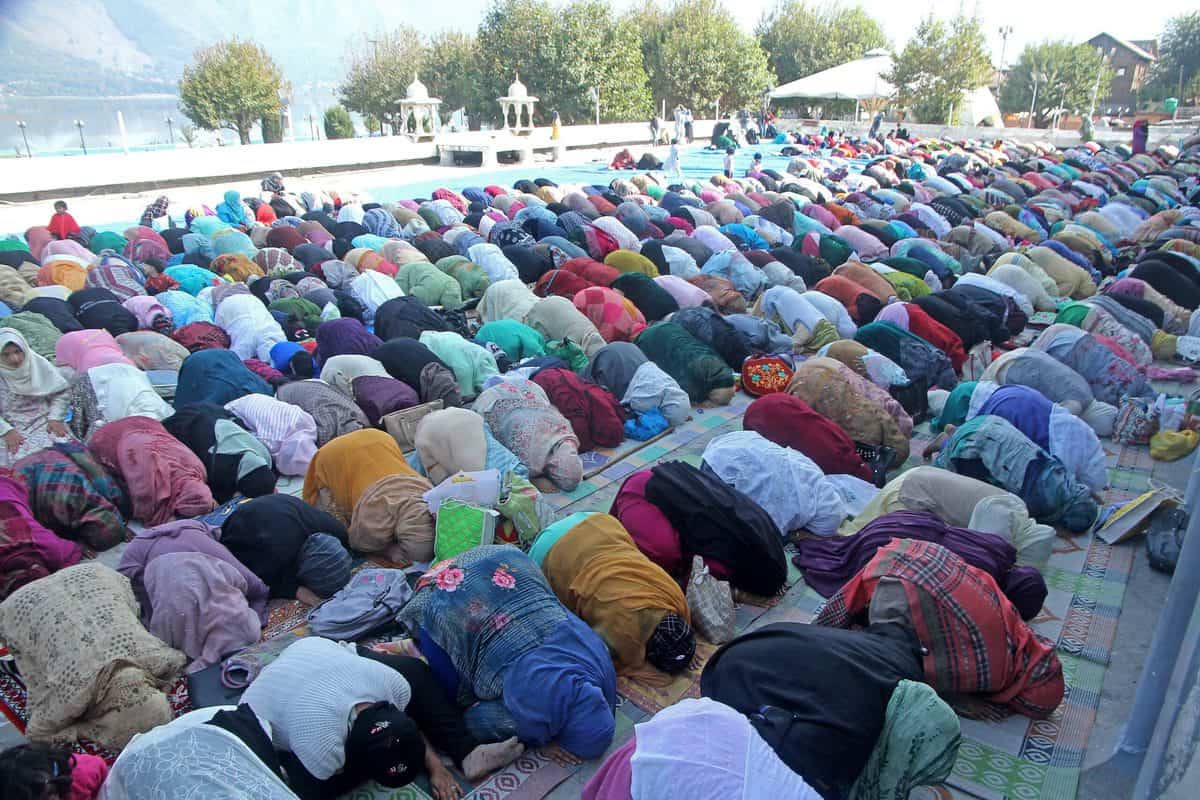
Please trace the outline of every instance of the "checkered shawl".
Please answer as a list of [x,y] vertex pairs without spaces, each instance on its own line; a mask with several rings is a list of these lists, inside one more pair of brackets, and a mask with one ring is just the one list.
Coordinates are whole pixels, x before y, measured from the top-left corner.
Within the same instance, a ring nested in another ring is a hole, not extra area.
[[14,471],[26,485],[30,506],[37,520],[63,538],[80,542],[97,551],[103,551],[125,540],[127,532],[123,511],[128,512],[128,501],[122,487],[92,456],[82,444],[73,442],[56,444],[52,447],[30,455],[15,464]]
[[[893,539],[853,578],[831,597],[813,623],[847,629],[865,612],[869,622],[896,621],[896,592],[902,593],[901,614],[912,627],[926,650],[924,661],[926,679],[938,692],[983,694],[989,700],[1036,719],[1047,716],[1061,703],[1064,693],[1063,669],[1052,645],[1041,640],[1021,619],[1019,614],[988,573],[971,566],[946,548],[931,542]],[[875,593],[883,584],[893,602],[879,603]]]

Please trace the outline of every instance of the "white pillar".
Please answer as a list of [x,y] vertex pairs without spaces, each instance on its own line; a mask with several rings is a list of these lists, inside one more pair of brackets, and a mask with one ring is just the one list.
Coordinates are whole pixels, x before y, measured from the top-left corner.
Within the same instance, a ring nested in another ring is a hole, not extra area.
[[116,114],[122,150],[126,156],[129,152],[127,141],[127,137],[126,128],[122,112],[119,109]]

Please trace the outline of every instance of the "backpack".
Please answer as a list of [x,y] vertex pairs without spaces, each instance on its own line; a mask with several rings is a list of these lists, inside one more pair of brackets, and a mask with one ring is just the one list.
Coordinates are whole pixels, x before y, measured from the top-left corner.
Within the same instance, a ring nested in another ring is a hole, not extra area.
[[756,397],[784,391],[792,378],[794,371],[788,360],[776,355],[749,356],[743,363],[741,370],[741,386],[750,395]]
[[314,609],[308,616],[309,629],[313,634],[338,641],[354,641],[376,630],[395,623],[400,612],[413,595],[405,571],[390,569],[366,569],[355,574],[348,583],[331,598]]

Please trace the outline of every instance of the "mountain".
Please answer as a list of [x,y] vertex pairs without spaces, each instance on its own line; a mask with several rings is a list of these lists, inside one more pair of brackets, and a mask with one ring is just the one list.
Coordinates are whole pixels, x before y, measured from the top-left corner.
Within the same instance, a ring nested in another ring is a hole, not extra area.
[[232,0],[203,4],[168,4],[146,0],[59,0],[53,4],[27,0],[0,0],[0,95],[44,96],[48,95],[95,96],[176,92],[178,77],[196,49],[232,35],[256,41],[270,53],[294,87],[339,81],[347,47],[361,41],[365,47],[371,34],[389,26],[386,20],[400,21],[396,3],[379,0],[306,0],[290,5]]

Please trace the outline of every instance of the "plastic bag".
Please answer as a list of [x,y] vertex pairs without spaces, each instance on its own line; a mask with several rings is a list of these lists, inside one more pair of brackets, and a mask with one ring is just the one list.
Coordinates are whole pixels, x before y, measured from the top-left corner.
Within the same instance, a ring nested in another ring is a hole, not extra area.
[[718,580],[710,574],[709,570],[700,556],[694,556],[691,575],[687,587],[686,596],[690,612],[692,627],[711,643],[719,645],[732,639],[735,632],[736,612],[731,589],[728,582]]
[[1153,459],[1163,461],[1174,461],[1184,457],[1193,451],[1200,442],[1200,435],[1195,431],[1189,429],[1181,431],[1163,431],[1153,434],[1149,441],[1150,447],[1150,454]]

